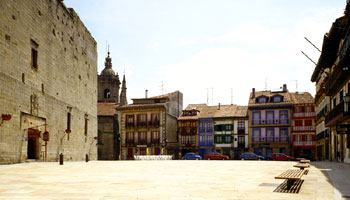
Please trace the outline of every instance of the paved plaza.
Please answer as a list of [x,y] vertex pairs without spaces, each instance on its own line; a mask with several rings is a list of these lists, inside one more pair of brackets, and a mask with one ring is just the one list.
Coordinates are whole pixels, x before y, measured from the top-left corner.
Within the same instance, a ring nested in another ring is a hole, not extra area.
[[304,180],[298,193],[286,193],[277,190],[284,181],[273,178],[287,169],[292,169],[296,162],[260,161],[188,161],[175,160],[177,161],[91,161],[87,163],[83,162],[65,162],[62,167],[57,163],[49,163],[39,162],[8,165],[0,165],[0,199],[280,199],[343,199],[350,195],[350,165],[342,163],[318,162],[313,162],[307,175],[302,176]]

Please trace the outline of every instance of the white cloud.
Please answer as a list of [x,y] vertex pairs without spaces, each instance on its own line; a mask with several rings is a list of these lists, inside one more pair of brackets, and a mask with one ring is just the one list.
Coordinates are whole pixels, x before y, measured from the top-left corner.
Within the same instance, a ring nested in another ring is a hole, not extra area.
[[[205,44],[206,48],[200,50],[185,60],[179,62],[174,64],[166,65],[159,68],[158,76],[169,82],[168,87],[171,90],[181,90],[184,94],[184,106],[190,103],[206,103],[208,93],[209,99],[209,103],[218,103],[227,104],[231,103],[231,88],[233,88],[233,99],[235,104],[246,105],[248,101],[249,93],[253,87],[259,90],[264,90],[266,81],[268,90],[278,90],[283,84],[287,84],[290,91],[296,91],[296,80],[298,84],[298,91],[307,91],[314,95],[314,83],[310,82],[311,75],[315,66],[301,54],[301,50],[309,52],[311,57],[317,62],[319,54],[311,45],[304,40],[304,36],[308,36],[313,39],[316,38],[322,38],[314,41],[317,46],[322,47],[322,39],[324,32],[328,31],[332,20],[329,16],[337,14],[338,10],[328,10],[326,14],[322,11],[315,13],[305,20],[297,21],[294,26],[272,27],[268,27],[258,22],[247,23],[238,27],[233,31],[199,40],[189,39],[178,43],[184,45]],[[213,88],[213,98],[211,89],[207,92],[206,88]]]
[[198,40],[192,39],[179,39],[181,40],[177,40],[175,44],[175,46],[180,47],[191,46],[197,44],[198,44]]

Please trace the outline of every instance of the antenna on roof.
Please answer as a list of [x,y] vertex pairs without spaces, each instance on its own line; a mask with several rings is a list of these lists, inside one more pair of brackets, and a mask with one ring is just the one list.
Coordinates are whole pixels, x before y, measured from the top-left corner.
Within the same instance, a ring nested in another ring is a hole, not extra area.
[[161,83],[161,94],[164,94],[164,84],[162,80]]
[[309,40],[307,39],[309,38],[304,37],[305,41],[306,40],[315,48],[321,53],[321,50],[317,47]]
[[265,91],[267,91],[267,78],[265,76]]
[[209,88],[207,88],[207,105],[209,105]]
[[298,91],[298,80],[293,80],[291,81],[295,81],[296,85],[296,94]]
[[212,93],[212,100],[211,98],[212,102],[211,101],[212,105],[214,104],[213,101],[214,103],[213,97],[213,93],[214,89],[212,88],[211,87]]
[[233,89],[231,87],[231,105],[233,105]]
[[316,65],[317,65],[311,58],[302,51],[301,52],[302,54],[307,57],[310,61]]

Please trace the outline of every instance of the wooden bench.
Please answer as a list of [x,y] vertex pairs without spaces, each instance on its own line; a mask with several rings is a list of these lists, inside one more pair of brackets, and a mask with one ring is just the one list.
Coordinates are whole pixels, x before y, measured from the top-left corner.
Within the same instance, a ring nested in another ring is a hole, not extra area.
[[310,160],[307,160],[303,159],[305,160],[301,160],[298,162],[303,163],[310,163]]
[[300,170],[304,170],[304,168],[308,168],[310,165],[307,163],[299,163],[297,164],[292,167],[296,167],[302,169]]
[[275,177],[275,179],[286,179],[287,181],[287,189],[290,189],[292,185],[293,185],[296,180],[300,180],[303,175],[304,175],[304,171],[302,170],[296,170],[290,169]]

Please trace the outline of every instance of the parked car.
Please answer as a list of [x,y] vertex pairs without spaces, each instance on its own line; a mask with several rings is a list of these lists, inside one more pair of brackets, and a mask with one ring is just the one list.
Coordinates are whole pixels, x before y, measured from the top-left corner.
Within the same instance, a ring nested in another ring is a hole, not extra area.
[[182,158],[182,160],[200,160],[201,158],[201,156],[194,154],[196,153],[190,152],[188,153],[186,153]]
[[291,156],[289,156],[283,153],[272,153],[269,158],[270,158],[270,160],[285,161],[295,160],[295,158]]
[[272,160],[271,157],[272,153],[269,153],[265,155],[264,158],[266,160]]
[[257,155],[254,153],[244,152],[246,153],[241,154],[241,160],[260,160],[264,159],[264,157],[259,155]]
[[204,155],[204,159],[211,160],[228,160],[229,158],[229,156],[223,155],[219,153],[215,152],[211,152],[211,153]]
[[309,154],[301,154],[297,156],[296,160],[300,160],[304,159],[312,161],[315,161],[315,157],[313,155]]

